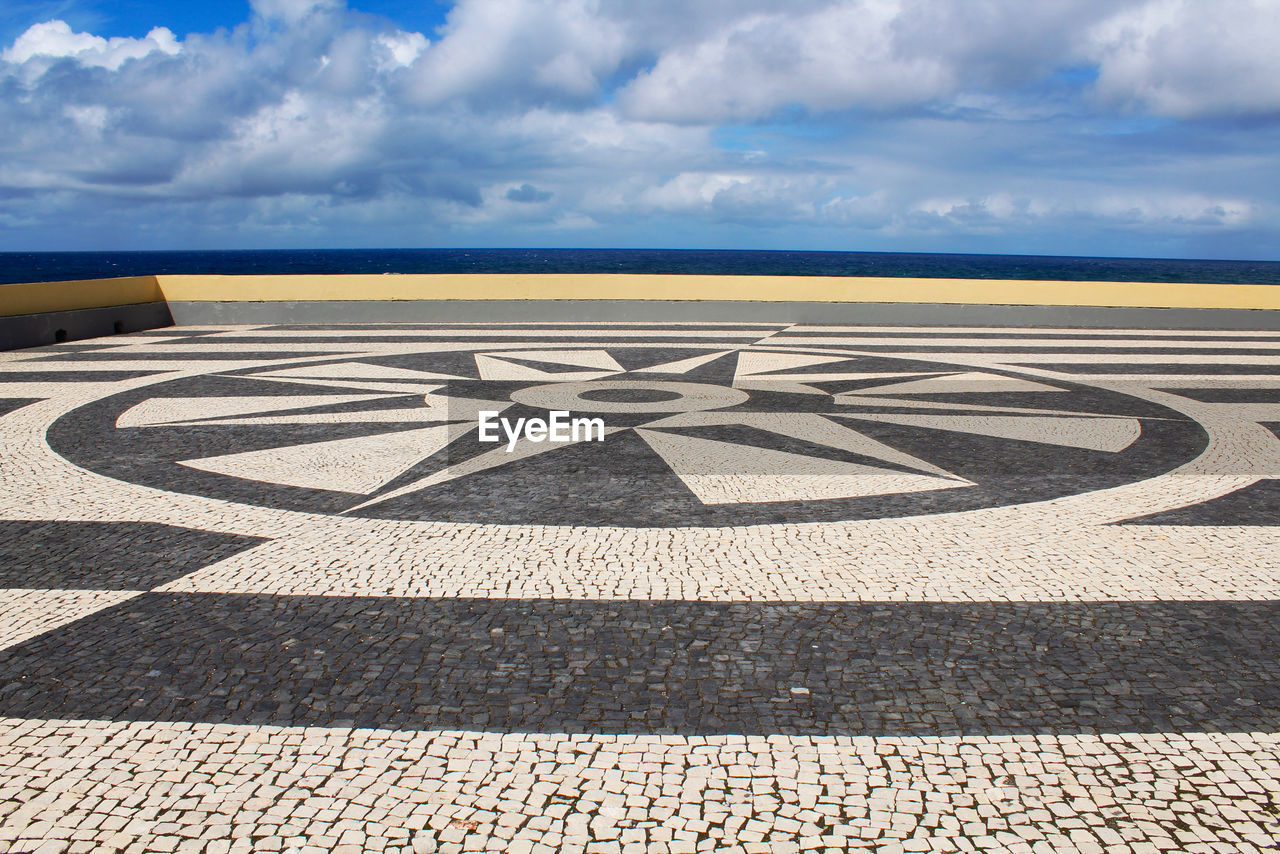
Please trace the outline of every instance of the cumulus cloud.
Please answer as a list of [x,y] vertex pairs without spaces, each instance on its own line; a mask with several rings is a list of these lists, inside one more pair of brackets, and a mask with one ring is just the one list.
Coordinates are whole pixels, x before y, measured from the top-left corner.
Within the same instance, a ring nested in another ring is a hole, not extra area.
[[594,232],[598,243],[726,241],[872,241],[885,246],[946,235],[1093,234],[1124,228],[1171,234],[1280,233],[1280,192],[1263,179],[1279,169],[1280,62],[1271,48],[1280,31],[1269,0],[1062,0],[1041,5],[1009,0],[798,0],[783,6],[769,0],[651,0],[458,0],[437,32],[415,32],[332,0],[255,0],[240,27],[178,39],[161,25],[140,38],[107,38],[55,21],[37,22],[0,51],[0,148],[0,215],[15,249],[75,226],[133,242],[283,242],[525,242]]
[[897,49],[892,29],[899,11],[892,2],[841,3],[800,15],[785,13],[759,14],[730,22],[725,28],[697,44],[682,47],[663,55],[652,69],[638,76],[622,93],[623,106],[635,115],[663,120],[702,122],[710,119],[732,121],[760,118],[792,103],[818,110],[835,110],[858,106],[881,107],[928,100],[956,87],[954,75],[934,54],[910,54]]
[[117,70],[128,60],[144,57],[154,52],[170,55],[178,54],[182,47],[172,32],[164,27],[155,27],[142,39],[118,37],[107,39],[87,33],[75,33],[65,21],[53,20],[33,25],[21,35],[0,56],[6,63],[23,64],[33,59],[48,61],[71,58],[82,65]]
[[746,12],[723,20],[696,40],[673,43],[622,91],[622,102],[633,114],[664,120],[699,122],[756,120],[793,105],[812,111],[890,110],[929,104],[941,108],[994,91],[996,102],[1063,69],[1092,70],[1097,76],[1097,93],[1105,102],[1180,118],[1226,114],[1270,114],[1280,109],[1280,19],[1271,0],[1244,0],[1226,5],[1200,0],[1080,0],[1035,4],[1003,0],[975,3],[910,0],[839,0],[828,4]]
[[1272,0],[1242,0],[1225,4],[1171,0],[1155,0],[1112,16],[1096,26],[1089,34],[1089,53],[1099,62],[1098,93],[1105,101],[1176,118],[1234,115],[1280,115],[1280,11]]
[[318,12],[335,11],[342,8],[341,0],[251,0],[250,5],[256,15],[265,20],[277,20],[291,24],[295,24]]
[[1246,200],[1175,192],[1123,194],[1101,192],[1084,198],[1067,199],[1021,196],[1005,193],[963,198],[932,198],[923,200],[909,210],[907,216],[921,223],[932,220],[934,226],[964,225],[998,230],[1012,223],[1030,226],[1046,221],[1066,221],[1086,218],[1105,221],[1113,227],[1161,228],[1174,227],[1199,227],[1222,228],[1248,226],[1255,212],[1253,204]]
[[619,66],[627,46],[622,22],[599,14],[593,0],[471,0],[457,4],[449,14],[441,39],[421,60],[414,76],[413,93],[420,103],[435,104],[457,97],[478,105],[510,105],[513,101],[525,103],[586,102],[600,95],[602,80]]
[[377,45],[384,49],[386,56],[379,61],[378,68],[384,72],[395,68],[411,66],[428,47],[429,41],[423,34],[415,32],[398,32],[380,34],[374,40]]

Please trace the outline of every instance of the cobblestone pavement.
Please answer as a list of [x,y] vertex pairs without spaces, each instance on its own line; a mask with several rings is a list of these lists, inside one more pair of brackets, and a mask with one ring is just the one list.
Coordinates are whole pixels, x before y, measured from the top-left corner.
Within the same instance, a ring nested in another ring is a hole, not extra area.
[[[1221,331],[946,329],[723,323],[182,327],[0,354],[0,852],[69,851],[666,851],[1247,852],[1280,848],[1280,334]],[[482,411],[514,422],[559,411],[601,422],[574,441],[481,440]]]

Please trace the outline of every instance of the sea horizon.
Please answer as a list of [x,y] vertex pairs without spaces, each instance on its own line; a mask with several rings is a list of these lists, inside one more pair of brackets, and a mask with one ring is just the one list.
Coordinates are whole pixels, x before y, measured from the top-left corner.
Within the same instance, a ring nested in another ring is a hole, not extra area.
[[1087,281],[1138,281],[1164,283],[1280,284],[1280,261],[1012,254],[750,249],[663,249],[463,248],[413,249],[288,249],[0,251],[0,284],[42,282],[144,275],[203,274],[245,275],[302,274],[620,273],[625,274],[822,276]]

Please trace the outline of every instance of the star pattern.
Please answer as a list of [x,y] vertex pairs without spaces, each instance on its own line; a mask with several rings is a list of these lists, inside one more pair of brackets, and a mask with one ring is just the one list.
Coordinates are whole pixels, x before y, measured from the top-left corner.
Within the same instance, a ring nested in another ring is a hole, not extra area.
[[[1124,458],[1144,438],[1144,424],[1186,425],[1179,416],[1102,390],[956,365],[887,356],[845,348],[685,342],[660,346],[607,346],[589,340],[537,347],[501,343],[413,354],[317,360],[301,365],[230,371],[208,378],[204,394],[189,393],[190,380],[158,385],[114,414],[113,427],[134,442],[171,449],[167,462],[199,475],[187,488],[339,514],[431,519],[490,518],[516,489],[561,494],[562,510],[544,521],[571,522],[573,507],[608,509],[585,517],[617,524],[737,524],[783,515],[820,519],[907,515],[1045,498],[1045,489],[1028,492],[1018,481],[1027,474],[1060,469],[1059,492],[1076,492],[1124,481],[1147,471]],[[556,409],[606,422],[603,449],[591,442],[479,441],[479,413],[492,411],[510,419],[542,417]],[[193,434],[204,437],[192,455],[183,453]],[[539,521],[536,512],[510,521]]]

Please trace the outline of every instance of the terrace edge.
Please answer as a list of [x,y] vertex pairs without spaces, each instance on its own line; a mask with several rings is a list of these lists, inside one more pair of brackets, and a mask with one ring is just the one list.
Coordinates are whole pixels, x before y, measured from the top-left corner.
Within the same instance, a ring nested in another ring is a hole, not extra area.
[[636,274],[412,274],[318,275],[168,275],[0,285],[0,349],[6,350],[176,325],[521,321],[700,320],[753,321],[788,320],[813,323],[954,326],[1128,327],[1280,330],[1280,285],[857,277],[644,275]]

